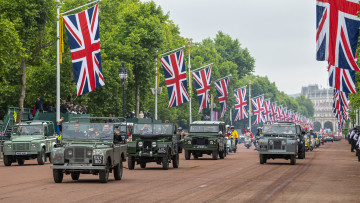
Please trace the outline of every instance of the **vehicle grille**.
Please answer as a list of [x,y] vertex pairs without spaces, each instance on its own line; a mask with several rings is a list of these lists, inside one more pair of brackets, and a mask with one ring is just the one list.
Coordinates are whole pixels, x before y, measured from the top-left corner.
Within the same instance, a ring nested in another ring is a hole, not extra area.
[[30,148],[30,144],[28,143],[17,143],[13,144],[13,149],[17,151],[28,151]]
[[274,140],[274,149],[281,149],[281,140]]
[[193,144],[196,145],[207,145],[208,143],[208,139],[202,138],[197,138],[193,139]]
[[74,148],[74,154],[75,162],[84,162],[85,154],[85,148]]
[[148,149],[146,148],[151,149],[152,143],[151,141],[144,141],[144,145],[143,145],[145,149]]

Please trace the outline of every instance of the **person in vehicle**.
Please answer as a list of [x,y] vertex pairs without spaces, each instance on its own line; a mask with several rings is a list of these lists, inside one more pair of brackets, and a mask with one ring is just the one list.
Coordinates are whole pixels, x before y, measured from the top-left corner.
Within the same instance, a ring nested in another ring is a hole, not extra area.
[[286,126],[283,133],[286,134],[292,134],[293,132],[287,127]]
[[101,137],[111,137],[112,132],[109,124],[105,124],[103,127],[103,132],[101,133]]
[[142,134],[151,134],[152,132],[152,131],[148,126],[148,124],[144,124],[144,126],[142,130],[141,129]]
[[115,128],[114,135],[114,142],[117,143],[121,143],[122,142],[122,138],[120,129],[119,128]]
[[85,138],[86,136],[86,134],[84,132],[80,131],[80,125],[79,123],[75,123],[74,126],[74,130],[69,132],[69,133],[71,136],[72,137],[81,138]]

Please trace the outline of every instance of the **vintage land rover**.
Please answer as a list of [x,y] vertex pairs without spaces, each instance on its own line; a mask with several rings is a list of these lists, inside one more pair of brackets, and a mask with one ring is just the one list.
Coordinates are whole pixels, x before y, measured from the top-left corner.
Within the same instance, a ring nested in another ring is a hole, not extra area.
[[[290,159],[290,164],[293,165],[296,163],[296,157],[298,154],[300,159],[305,157],[305,149],[301,132],[300,126],[294,123],[290,122],[280,122],[275,124],[263,125],[263,131],[260,138],[258,147],[258,151],[260,160],[260,164],[263,164],[267,162],[267,159],[271,159],[282,158],[287,160]],[[298,143],[302,143],[301,146],[300,147]]]
[[99,180],[102,184],[108,182],[110,172],[113,172],[115,180],[121,180],[123,172],[123,162],[126,161],[126,144],[123,145],[122,134],[127,132],[126,121],[119,119],[109,118],[113,119],[111,123],[105,123],[110,119],[108,118],[92,117],[88,118],[84,117],[82,118],[74,118],[68,122],[62,124],[62,137],[60,147],[54,148],[51,153],[53,164],[51,167],[53,170],[53,178],[56,183],[61,183],[63,179],[63,175],[71,174],[72,180],[78,180],[81,173],[82,174],[88,174],[99,175]]
[[224,136],[225,130],[225,123],[220,121],[196,121],[192,123],[191,122],[189,130],[189,134],[184,140],[185,159],[189,160],[192,154],[195,160],[199,157],[203,157],[203,154],[212,155],[212,159],[216,160],[219,156],[222,160],[226,155],[226,140]]
[[50,157],[51,150],[56,146],[56,138],[54,135],[54,124],[50,121],[30,121],[25,123],[17,124],[13,127],[11,133],[10,140],[4,142],[3,153],[3,161],[5,166],[10,166],[13,162],[17,162],[20,166],[24,164],[25,160],[36,159],[39,165],[43,165],[46,161],[47,157],[51,158]]
[[129,170],[133,170],[135,167],[135,163],[139,164],[141,168],[145,168],[148,162],[155,162],[160,165],[161,163],[163,169],[166,170],[169,168],[169,163],[173,162],[172,163],[173,168],[179,168],[179,153],[182,153],[181,142],[180,136],[176,132],[175,125],[170,123],[134,123],[133,130],[132,141],[128,142],[127,145],[128,166]]

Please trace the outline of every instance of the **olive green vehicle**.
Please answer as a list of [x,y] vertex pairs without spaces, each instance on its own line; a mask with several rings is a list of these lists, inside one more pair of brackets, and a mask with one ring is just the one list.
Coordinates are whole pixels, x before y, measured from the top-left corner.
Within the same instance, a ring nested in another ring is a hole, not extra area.
[[173,162],[172,163],[173,168],[179,168],[179,155],[182,151],[181,144],[180,135],[176,134],[175,126],[174,124],[166,123],[159,124],[153,123],[145,124],[135,123],[133,129],[132,141],[127,143],[128,168],[132,171],[135,167],[135,164],[139,164],[141,168],[145,168],[148,162],[155,162],[160,165],[161,164],[163,169],[166,170],[169,168],[169,163]]
[[192,154],[195,160],[199,157],[203,157],[203,154],[212,155],[212,159],[217,160],[219,156],[222,160],[226,155],[226,140],[224,136],[225,128],[225,123],[220,121],[196,121],[191,124],[190,125],[188,137],[187,135],[184,140],[185,159],[189,160]]
[[290,160],[290,164],[292,165],[296,164],[296,160],[297,154],[300,159],[305,158],[305,147],[303,137],[300,126],[294,123],[290,122],[280,122],[263,126],[263,131],[260,137],[258,148],[258,151],[261,165],[267,162],[267,159],[283,159]]
[[30,121],[28,122],[14,125],[12,128],[11,135],[9,140],[4,142],[3,153],[3,161],[5,166],[11,166],[11,164],[17,161],[19,165],[24,165],[25,160],[36,159],[39,165],[43,165],[46,161],[47,157],[51,158],[50,157],[51,150],[56,146],[56,138],[54,135],[54,124],[50,121]]
[[124,144],[122,138],[127,131],[126,123],[116,119],[111,123],[105,123],[107,118],[92,118],[76,118],[67,123],[63,123],[62,128],[63,132],[60,145],[51,152],[52,160],[53,178],[56,183],[61,183],[63,179],[63,175],[71,174],[72,180],[78,180],[81,174],[88,174],[99,175],[99,180],[102,184],[108,182],[109,177],[109,173],[114,173],[114,180],[121,180],[123,172],[123,162],[126,161],[126,144]]

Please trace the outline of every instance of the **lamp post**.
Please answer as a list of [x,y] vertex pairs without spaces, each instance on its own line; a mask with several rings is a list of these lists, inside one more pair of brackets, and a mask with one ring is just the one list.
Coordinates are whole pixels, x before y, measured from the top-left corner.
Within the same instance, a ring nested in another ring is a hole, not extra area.
[[119,76],[121,80],[122,90],[123,88],[123,118],[125,118],[125,81],[127,78],[127,70],[124,66],[124,62],[122,62],[122,67],[120,67]]

